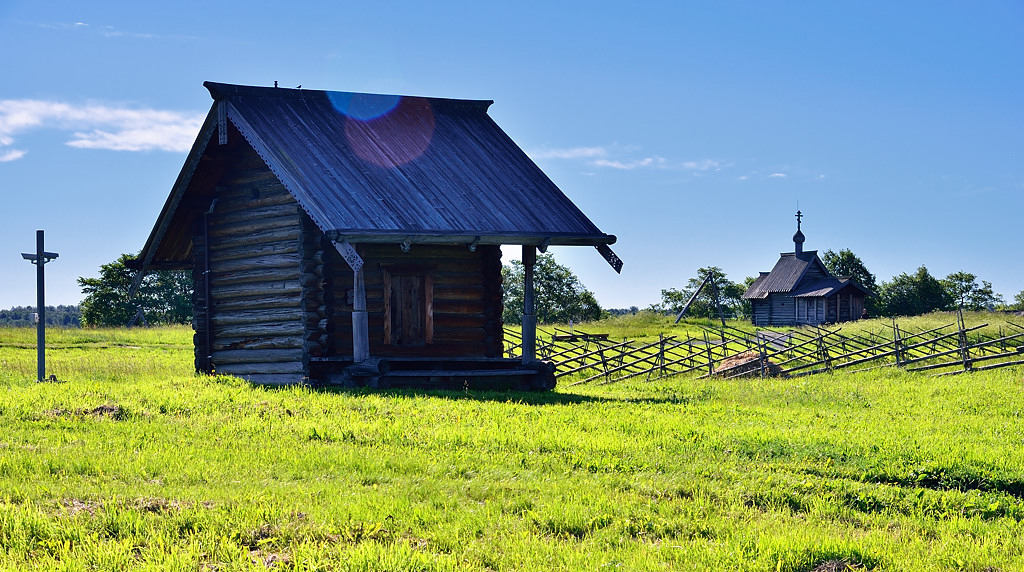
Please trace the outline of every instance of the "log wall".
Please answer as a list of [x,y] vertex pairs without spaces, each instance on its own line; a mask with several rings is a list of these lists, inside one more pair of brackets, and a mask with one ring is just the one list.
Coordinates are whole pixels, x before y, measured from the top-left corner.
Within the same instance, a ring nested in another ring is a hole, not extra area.
[[[315,291],[322,290],[322,278],[318,278],[316,269],[302,262],[304,256],[316,261],[316,249],[306,239],[308,219],[296,202],[253,150],[248,148],[225,175],[216,191],[217,201],[213,213],[209,215],[210,313],[213,371],[243,377],[258,383],[276,384],[300,382],[308,373],[308,354],[305,350],[316,344],[307,333],[310,316],[308,308],[317,306]],[[203,272],[207,247],[203,240],[203,220],[200,216],[193,231],[195,263],[196,369],[205,372],[205,289]]]
[[[382,357],[502,357],[502,327],[501,252],[498,246],[481,245],[473,253],[465,246],[414,245],[407,254],[397,245],[360,244],[355,247],[365,262],[364,269],[371,355]],[[431,343],[417,346],[398,346],[385,343],[385,270],[411,267],[430,272],[432,299],[428,304],[433,317]],[[325,251],[325,306],[329,309],[325,333],[332,356],[352,356],[352,329],[351,322],[353,273],[337,252],[330,249]]]

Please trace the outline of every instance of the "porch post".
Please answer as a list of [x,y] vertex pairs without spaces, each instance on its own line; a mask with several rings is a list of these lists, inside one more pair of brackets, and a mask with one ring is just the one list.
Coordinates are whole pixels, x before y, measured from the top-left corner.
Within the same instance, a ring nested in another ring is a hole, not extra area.
[[353,359],[355,363],[359,363],[369,358],[368,323],[368,318],[366,306],[366,296],[363,270],[361,266],[354,273],[354,291],[352,321],[353,333]]
[[534,268],[536,261],[536,248],[532,245],[523,245],[522,260],[524,267],[524,303],[522,325],[522,359],[524,363],[535,360],[536,352],[536,322],[534,292]]
[[364,262],[355,249],[346,239],[336,240],[332,239],[332,244],[354,272],[353,287],[353,306],[352,317],[353,339],[353,359],[355,363],[359,363],[369,358],[368,323],[366,304],[366,296],[363,269]]

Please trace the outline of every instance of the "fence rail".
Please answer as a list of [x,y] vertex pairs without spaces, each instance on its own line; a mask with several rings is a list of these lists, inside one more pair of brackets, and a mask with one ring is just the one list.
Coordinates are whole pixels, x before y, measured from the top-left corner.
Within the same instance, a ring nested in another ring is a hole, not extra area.
[[[909,371],[930,372],[934,375],[949,375],[1024,364],[1024,326],[1009,322],[995,334],[980,332],[987,324],[966,326],[959,312],[956,323],[921,331],[904,330],[894,319],[890,328],[860,333],[843,333],[841,326],[747,331],[727,325],[716,328],[700,326],[700,337],[660,335],[657,341],[610,340],[607,334],[557,329],[538,329],[536,356],[556,365],[556,377],[571,385],[592,383],[605,384],[641,377],[649,381],[680,374],[695,374],[702,378],[717,376],[727,378],[741,376],[801,376],[851,368],[855,371],[866,371],[883,367],[897,367]],[[521,357],[522,339],[519,331],[505,329],[505,353],[510,357]]]

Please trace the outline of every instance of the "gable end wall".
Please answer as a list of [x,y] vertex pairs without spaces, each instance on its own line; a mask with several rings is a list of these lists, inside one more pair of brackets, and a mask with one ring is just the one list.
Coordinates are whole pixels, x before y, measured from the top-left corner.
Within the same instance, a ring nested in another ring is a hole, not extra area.
[[[214,211],[209,217],[209,234],[212,358],[213,372],[240,376],[256,383],[273,384],[298,383],[309,373],[305,350],[305,316],[303,312],[303,275],[301,271],[301,212],[296,202],[251,148],[247,147],[241,158],[232,163],[235,167],[225,174],[216,192],[217,200]],[[203,284],[196,282],[196,360],[198,369],[204,362],[205,346]],[[206,249],[202,239],[202,216],[194,232],[195,266],[201,277]]]

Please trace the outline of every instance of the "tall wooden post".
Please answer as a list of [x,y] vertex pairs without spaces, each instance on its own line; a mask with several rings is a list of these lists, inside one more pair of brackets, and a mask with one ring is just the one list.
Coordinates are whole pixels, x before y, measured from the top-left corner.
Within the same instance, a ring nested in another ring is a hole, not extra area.
[[36,230],[36,259],[35,263],[37,268],[37,310],[38,314],[37,335],[37,381],[45,381],[45,277],[44,270],[45,266],[44,253],[44,230]]
[[523,245],[522,260],[524,267],[524,303],[522,325],[522,359],[524,363],[535,360],[536,352],[536,323],[534,289],[534,269],[536,261],[536,248],[532,245]]
[[36,265],[37,269],[37,312],[38,316],[37,331],[37,382],[45,381],[45,295],[44,268],[46,263],[58,257],[57,253],[46,252],[44,248],[44,230],[36,230],[36,254],[22,253],[22,257]]

